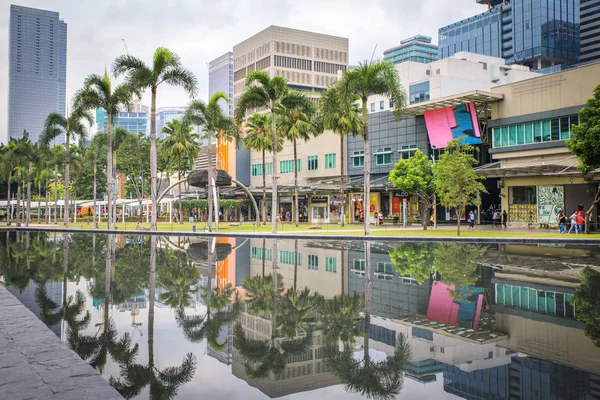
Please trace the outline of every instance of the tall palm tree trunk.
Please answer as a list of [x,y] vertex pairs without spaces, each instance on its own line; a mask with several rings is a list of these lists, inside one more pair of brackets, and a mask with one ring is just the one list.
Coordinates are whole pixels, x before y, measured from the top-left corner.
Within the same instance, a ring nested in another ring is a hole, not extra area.
[[299,210],[298,187],[298,181],[297,158],[297,145],[295,137],[293,141],[294,161],[294,200],[295,208],[293,217],[295,221],[295,226],[298,227],[299,225]]
[[[266,215],[266,156],[264,147],[263,146],[262,153],[262,162],[263,166],[262,168],[263,188],[263,192],[261,204],[262,212],[262,217],[263,225],[266,225],[267,218]],[[257,214],[256,218],[258,219],[259,217]]]
[[371,270],[370,247],[370,242],[366,241],[364,242],[365,264],[365,312],[364,329],[363,333],[364,337],[364,356],[365,362],[368,362],[369,346],[370,323],[372,308],[372,293]]
[[104,327],[105,331],[108,327],[109,321],[110,295],[111,278],[112,260],[112,235],[108,235],[107,242],[107,253],[105,271],[105,287],[104,310]]
[[272,272],[273,294],[273,309],[271,321],[272,327],[272,338],[274,338],[276,334],[276,320],[278,301],[278,270],[278,241],[273,239],[272,242]]
[[96,228],[97,226],[96,220],[97,210],[96,205],[97,207],[97,166],[95,162],[94,161],[93,176],[93,227]]
[[266,240],[264,237],[262,240],[262,276],[263,280],[265,276],[265,269],[266,251]]
[[41,181],[39,181],[38,184],[38,205],[37,218],[37,222],[38,226],[40,224],[41,216]]
[[294,268],[293,287],[293,292],[297,292],[297,280],[298,260],[298,239],[294,240],[294,245],[295,250],[294,255]]
[[112,158],[112,126],[111,117],[110,113],[107,113],[107,174],[106,172],[107,180],[107,218],[107,229],[112,229],[113,213],[112,205],[113,197],[113,173],[112,169],[113,165]]
[[[272,229],[272,233],[276,233],[277,231],[278,198],[278,179],[277,156],[277,146],[278,142],[277,140],[276,119],[275,106],[271,100],[270,111],[271,109],[272,135],[272,141],[273,145],[272,154],[272,201],[271,219]],[[273,254],[274,261],[277,258],[276,254]],[[276,248],[277,244],[274,244],[274,248]],[[275,283],[276,278],[272,279]],[[276,240],[273,242],[276,243]]]
[[12,175],[12,171],[9,172],[9,173],[7,185],[7,222],[11,222],[12,219],[11,192]]
[[[178,188],[179,205],[178,206],[178,223],[183,224],[182,200],[181,183],[179,183]],[[178,181],[180,182],[181,180],[181,155],[179,155],[178,160]]]
[[157,168],[157,154],[156,121],[156,99],[157,89],[155,85],[152,89],[151,107],[150,130],[150,158],[151,180],[151,196],[152,208],[151,229],[157,231],[158,195]]
[[26,201],[27,199],[26,208],[26,226],[29,226],[31,219],[31,188],[32,182],[33,168],[33,164],[30,160],[28,168],[27,186]]
[[342,227],[345,225],[345,204],[346,200],[345,198],[344,177],[344,163],[345,159],[344,158],[344,135],[340,135],[340,186],[341,200],[340,219],[340,223]]
[[65,154],[65,165],[64,188],[65,192],[64,199],[64,224],[68,229],[69,225],[69,211],[70,205],[69,201],[70,167],[70,135],[68,130],[66,135]]
[[362,117],[363,129],[364,151],[364,196],[363,200],[364,210],[364,233],[366,237],[370,235],[370,172],[371,167],[370,160],[370,153],[368,137],[368,124],[367,103],[367,99],[365,96],[362,100]]
[[46,180],[45,185],[45,203],[46,213],[45,217],[47,225],[48,224],[50,224],[50,213],[49,194],[49,190],[48,185]]
[[154,353],[153,349],[154,339],[154,312],[155,302],[156,280],[156,259],[157,241],[158,239],[156,235],[151,235],[150,269],[149,288],[149,299],[148,322],[148,364],[152,369],[154,366]]
[[208,219],[207,223],[209,232],[212,232],[213,208],[213,180],[212,175],[213,177],[212,164],[212,132],[208,132],[208,169],[207,173],[208,179],[208,192],[207,196],[208,204]]
[[21,172],[19,169],[17,179],[17,193],[16,214],[16,226],[19,227],[20,225],[20,205],[21,193],[22,179]]
[[[67,278],[68,268],[68,246],[69,238],[68,233],[64,233],[63,236],[63,301],[62,308],[63,314],[62,323],[64,324],[66,317],[67,305],[68,293],[67,295],[68,282]],[[65,333],[64,325],[62,330],[61,328],[61,339],[63,339],[63,333]]]
[[55,189],[54,194],[54,199],[55,197],[54,204],[54,224],[58,223],[57,222],[58,210],[58,169],[55,165],[54,184]]
[[[114,140],[113,141],[112,157],[113,163],[113,171],[112,169],[113,177],[113,183],[116,189],[118,188],[118,176],[117,171],[116,152]],[[113,226],[116,226],[117,220],[117,206],[118,190],[114,190],[113,193],[113,197],[114,197],[112,205],[113,209],[113,223],[112,221]]]

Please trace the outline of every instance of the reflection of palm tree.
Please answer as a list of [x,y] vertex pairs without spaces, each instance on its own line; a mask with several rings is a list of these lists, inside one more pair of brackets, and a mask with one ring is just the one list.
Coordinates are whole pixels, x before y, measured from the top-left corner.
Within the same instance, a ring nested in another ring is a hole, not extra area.
[[160,255],[161,260],[160,263],[158,280],[160,287],[167,291],[160,295],[161,301],[170,307],[178,309],[186,307],[190,304],[192,297],[192,286],[199,281],[199,270],[189,262],[185,253],[179,251],[175,251],[167,248],[162,248]]
[[340,378],[347,391],[356,392],[368,398],[381,399],[394,399],[401,391],[403,384],[403,373],[411,357],[410,347],[403,335],[399,335],[393,356],[387,358],[383,361],[374,362],[366,352],[369,345],[364,345],[365,353],[362,360],[355,359],[351,348],[347,346],[340,352],[334,343],[327,346],[325,360],[327,367],[332,373]]
[[196,358],[189,352],[179,366],[166,368],[161,371],[155,367],[154,352],[154,314],[156,283],[156,266],[157,236],[152,235],[151,240],[150,265],[148,322],[148,363],[144,365],[135,363],[135,358],[120,364],[121,370],[119,379],[110,378],[109,382],[114,387],[127,399],[137,396],[145,386],[149,386],[149,399],[171,399],[175,396],[179,387],[192,379],[196,369]]
[[219,351],[224,350],[227,344],[227,340],[223,343],[218,343],[218,337],[223,326],[234,322],[240,312],[239,299],[236,292],[235,300],[231,309],[227,309],[231,303],[231,299],[235,291],[231,284],[227,284],[226,288],[219,288],[209,294],[206,292],[201,296],[205,303],[207,310],[204,315],[200,315],[186,316],[183,308],[176,311],[176,319],[178,323],[182,328],[185,337],[192,342],[199,342],[206,338],[210,347],[215,350]]
[[319,310],[323,332],[327,340],[340,340],[344,343],[355,343],[355,338],[362,321],[360,313],[364,308],[365,302],[363,297],[356,294],[352,297],[342,295],[326,300],[322,298],[319,299]]
[[[88,326],[91,319],[89,311],[85,310],[85,305],[86,301],[82,292],[78,290],[75,294],[64,298],[63,302],[61,306],[49,298],[44,284],[40,284],[36,290],[36,302],[40,309],[40,318],[49,328],[59,323],[63,320],[66,321],[70,329],[83,329]],[[79,319],[80,314],[83,314],[83,318]]]
[[[253,315],[266,317],[271,315],[273,308],[273,279],[271,274],[264,277],[260,276],[249,277],[245,277],[243,284],[243,287],[246,292],[246,302],[248,306],[248,311]],[[278,295],[280,295],[284,290],[282,282],[280,278],[277,284],[278,290]]]
[[282,335],[288,338],[294,338],[303,334],[307,334],[312,331],[315,320],[315,315],[314,311],[315,305],[315,298],[310,296],[310,290],[307,288],[300,292],[289,290],[284,296],[280,298],[280,304],[279,311],[276,322],[278,332]]

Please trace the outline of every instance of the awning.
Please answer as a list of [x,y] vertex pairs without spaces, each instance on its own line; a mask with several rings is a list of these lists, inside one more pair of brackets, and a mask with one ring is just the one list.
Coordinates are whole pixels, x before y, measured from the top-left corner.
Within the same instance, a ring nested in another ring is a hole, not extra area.
[[[502,162],[496,162],[494,163],[486,164],[479,167],[475,168],[475,172],[479,175],[491,178],[503,178],[510,177],[533,176],[582,176],[582,175],[575,165],[553,164],[554,163],[532,165],[530,164],[524,164],[516,166],[502,167]],[[600,178],[600,171],[596,170],[589,174],[589,176]]]
[[489,104],[487,103],[503,100],[503,95],[479,90],[476,90],[432,100],[411,105],[405,108],[405,115],[414,116],[424,115],[425,111],[431,111],[447,107],[456,106],[461,104],[474,103],[475,107]]

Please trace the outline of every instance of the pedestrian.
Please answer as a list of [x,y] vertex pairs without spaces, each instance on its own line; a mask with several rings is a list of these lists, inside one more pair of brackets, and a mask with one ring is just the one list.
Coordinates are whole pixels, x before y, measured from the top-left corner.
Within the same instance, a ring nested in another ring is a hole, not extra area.
[[570,220],[570,227],[567,233],[569,235],[574,228],[575,230],[576,235],[578,233],[577,222],[577,214],[575,210],[572,213],[569,218]]
[[566,217],[563,211],[561,210],[558,215],[557,218],[558,223],[559,227],[559,233],[563,234],[565,233],[565,229]]
[[474,210],[473,213],[473,219],[475,230],[477,230],[478,222],[478,214],[477,210]]
[[578,233],[583,233],[583,225],[585,222],[585,220],[582,214],[582,211],[578,211],[577,213],[576,220],[578,231]]
[[507,220],[508,216],[505,210],[503,210],[501,216],[501,220],[503,228],[504,229],[506,230],[507,228]]
[[384,216],[382,212],[380,211],[378,215],[379,223],[380,226],[383,226],[383,220]]
[[436,211],[432,212],[429,220],[431,228],[432,227],[434,227],[435,216],[435,212]]
[[500,226],[501,222],[501,214],[499,210],[495,210],[492,217],[493,225],[497,225]]
[[470,211],[467,217],[468,223],[468,230],[473,230],[475,222],[474,215],[473,211]]

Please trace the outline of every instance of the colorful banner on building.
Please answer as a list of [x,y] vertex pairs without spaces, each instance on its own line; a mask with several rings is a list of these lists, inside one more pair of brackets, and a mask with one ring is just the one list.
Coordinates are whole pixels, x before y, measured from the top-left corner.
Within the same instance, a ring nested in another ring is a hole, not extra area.
[[468,103],[424,112],[425,120],[431,147],[435,149],[441,149],[447,147],[448,142],[454,139],[463,137],[461,143],[474,145],[481,144],[480,132],[477,120],[476,112],[473,103]]

